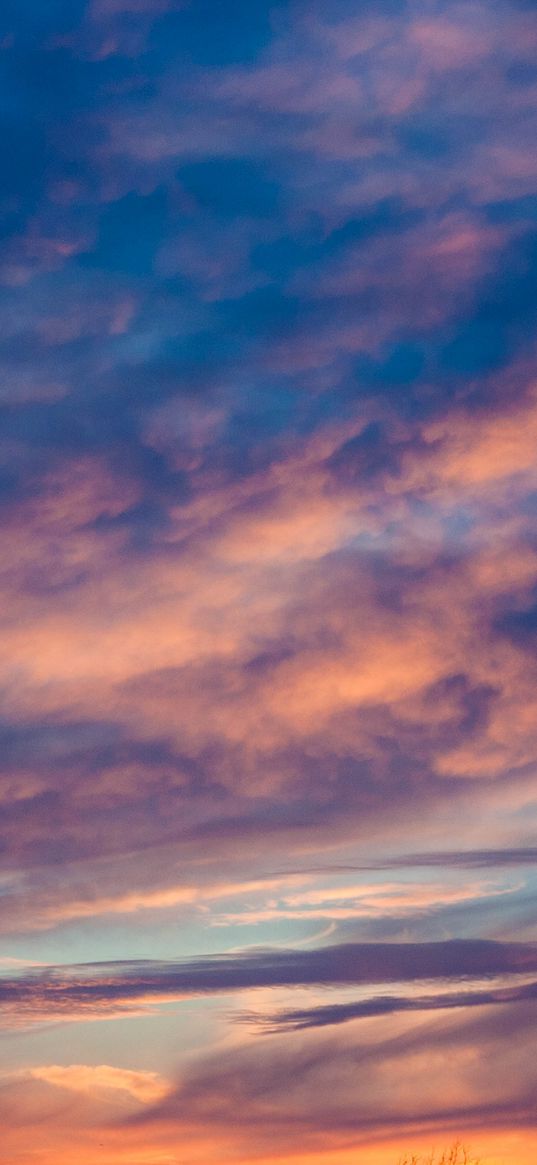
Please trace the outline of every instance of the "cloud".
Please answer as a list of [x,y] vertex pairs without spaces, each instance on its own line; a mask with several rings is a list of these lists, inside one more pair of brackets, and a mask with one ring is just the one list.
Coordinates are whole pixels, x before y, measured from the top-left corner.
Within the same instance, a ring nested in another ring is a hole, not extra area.
[[57,1065],[48,1065],[31,1069],[29,1074],[32,1079],[41,1080],[57,1087],[85,1095],[109,1090],[123,1092],[141,1103],[155,1103],[168,1091],[168,1085],[156,1072],[133,1071],[106,1065],[89,1066],[76,1064],[63,1066]]
[[111,1065],[70,1064],[62,1065],[44,1064],[37,1067],[4,1073],[0,1079],[0,1107],[3,1135],[3,1149],[10,1159],[26,1163],[32,1159],[42,1165],[50,1161],[67,1163],[72,1155],[73,1136],[76,1136],[77,1159],[87,1165],[98,1155],[108,1164],[121,1165],[129,1160],[139,1165],[147,1165],[149,1148],[144,1137],[131,1138],[123,1129],[121,1138],[113,1132],[114,1126],[162,1099],[169,1086],[157,1073],[146,1071],[131,1071]]
[[473,900],[482,902],[486,898],[513,893],[520,889],[522,885],[495,887],[489,884],[449,887],[445,885],[400,883],[383,883],[374,885],[361,884],[302,891],[284,895],[268,904],[234,913],[227,912],[215,919],[216,925],[241,925],[285,919],[331,919],[336,920],[376,918],[388,919],[410,917],[414,919],[419,915]]
[[534,1000],[537,996],[537,982],[531,982],[518,986],[484,990],[460,991],[430,995],[390,996],[377,996],[371,999],[354,1002],[321,1006],[308,1009],[283,1011],[266,1016],[246,1013],[242,1018],[245,1023],[256,1024],[269,1034],[281,1030],[300,1030],[341,1024],[356,1019],[364,1019],[402,1012],[420,1012],[448,1010],[452,1008],[484,1007],[496,1004],[500,1005]]
[[[533,7],[522,0],[380,0],[376,3],[182,0],[7,0],[4,38],[2,256],[0,267],[0,627],[0,929],[9,939],[0,986],[9,1057],[36,1059],[3,1089],[7,1155],[22,1165],[70,1162],[75,1132],[81,1165],[170,1165],[179,1150],[187,1165],[232,1158],[348,1160],[384,1137],[383,1155],[398,1158],[391,1135],[510,1127],[529,1161],[534,1153],[534,946],[537,562],[536,230],[537,28]],[[168,1026],[167,1007],[198,994],[213,1046],[191,1056],[188,1006]],[[214,1015],[226,996],[279,1029],[269,1040]],[[175,1050],[181,1063],[171,1089],[157,1070]],[[142,1107],[145,1123],[123,1120]]]
[[529,974],[537,968],[537,954],[534,944],[496,942],[477,939],[414,943],[347,943],[310,950],[252,950],[203,960],[108,963],[48,968],[11,977],[3,976],[0,982],[0,1000],[4,1008],[7,1026],[57,1020],[113,1018],[117,1015],[155,1003],[201,994],[224,994],[249,988],[320,984],[339,986],[382,984],[390,981],[459,980],[470,977]]
[[142,1116],[139,1125],[179,1127],[186,1116],[200,1123],[208,1119],[225,1136],[232,1136],[237,1150],[262,1157],[269,1145],[297,1153],[351,1145],[356,1149],[390,1133],[406,1140],[427,1133],[429,1137],[455,1130],[468,1137],[505,1128],[533,1130],[535,1081],[531,1049],[535,1024],[534,1009],[529,1001],[515,1016],[511,1009],[495,1008],[422,1017],[414,1015],[370,1019],[362,1035],[350,1039],[350,1031],[329,1034],[311,1031],[256,1041],[222,1050],[218,1059],[205,1057],[184,1074],[175,1088],[155,1110]]
[[537,860],[537,847],[520,847],[506,850],[447,851],[397,856],[390,860],[388,866],[398,868],[407,866],[414,867],[422,866],[427,867],[475,867],[479,868],[491,866],[495,867],[525,865],[533,865]]

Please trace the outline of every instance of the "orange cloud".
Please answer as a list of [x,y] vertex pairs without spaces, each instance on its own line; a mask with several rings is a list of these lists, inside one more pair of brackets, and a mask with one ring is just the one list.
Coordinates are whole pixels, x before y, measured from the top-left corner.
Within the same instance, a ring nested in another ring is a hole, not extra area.
[[32,1079],[41,1080],[57,1087],[85,1095],[101,1094],[110,1090],[124,1092],[141,1103],[154,1103],[163,1098],[169,1089],[169,1084],[157,1072],[135,1071],[104,1065],[90,1066],[77,1064],[68,1066],[48,1065],[31,1069],[28,1074]]

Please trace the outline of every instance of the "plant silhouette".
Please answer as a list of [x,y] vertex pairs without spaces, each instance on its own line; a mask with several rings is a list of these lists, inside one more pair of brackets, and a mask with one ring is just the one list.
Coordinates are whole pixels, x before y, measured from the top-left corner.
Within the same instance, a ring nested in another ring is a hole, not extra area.
[[479,1165],[479,1159],[469,1155],[468,1150],[459,1142],[457,1142],[447,1150],[443,1150],[439,1155],[434,1149],[431,1153],[425,1155],[417,1154],[405,1155],[399,1159],[398,1165]]

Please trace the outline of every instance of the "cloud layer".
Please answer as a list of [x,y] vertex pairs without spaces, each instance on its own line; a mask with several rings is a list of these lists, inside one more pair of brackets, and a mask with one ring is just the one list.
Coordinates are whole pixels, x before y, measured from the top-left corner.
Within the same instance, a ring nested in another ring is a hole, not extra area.
[[[268,1127],[282,1161],[294,1161],[307,1128],[300,1165],[325,1165],[379,1137],[395,1158],[403,1131],[474,1129],[485,1141],[502,1120],[506,1163],[530,1160],[534,1083],[527,1050],[534,1022],[537,714],[537,411],[535,278],[537,270],[537,19],[526,0],[328,0],[236,0],[226,7],[213,0],[8,0],[0,48],[3,63],[0,297],[0,931],[6,952],[0,968],[9,1109],[48,1130],[37,1165],[63,1165],[80,1115],[82,1165],[95,1165],[101,1138],[111,1165],[136,1161],[120,1108],[144,1121],[139,1165],[171,1164],[179,1128],[189,1165],[233,1155],[270,1160]],[[22,1165],[33,1150],[14,1131],[8,1152]],[[245,1130],[235,1138],[229,1113],[240,1108]],[[444,1063],[452,1052],[458,1070],[447,1088]],[[165,1023],[172,1011],[178,1026],[172,1049]],[[219,1006],[233,992],[232,1022]],[[204,1014],[188,1011],[200,993]]]

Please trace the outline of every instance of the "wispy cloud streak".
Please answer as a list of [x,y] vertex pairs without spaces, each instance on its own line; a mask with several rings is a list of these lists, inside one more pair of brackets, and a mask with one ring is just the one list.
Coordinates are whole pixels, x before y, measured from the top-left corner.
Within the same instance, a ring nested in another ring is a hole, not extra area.
[[457,980],[487,976],[530,974],[537,970],[537,947],[533,944],[496,942],[484,940],[450,940],[445,942],[421,943],[348,943],[307,950],[255,950],[198,960],[149,962],[140,961],[47,968],[0,978],[0,1001],[9,1019],[15,1013],[29,1020],[80,1016],[92,1019],[102,1007],[104,1016],[131,1003],[178,999],[184,996],[203,994],[221,994],[253,988],[323,985],[338,986],[382,984],[392,981]]

